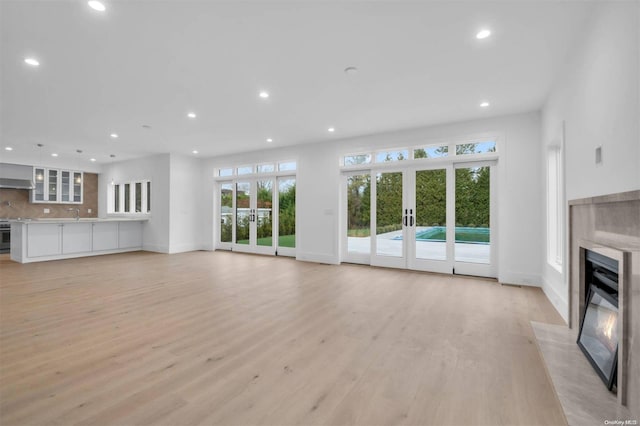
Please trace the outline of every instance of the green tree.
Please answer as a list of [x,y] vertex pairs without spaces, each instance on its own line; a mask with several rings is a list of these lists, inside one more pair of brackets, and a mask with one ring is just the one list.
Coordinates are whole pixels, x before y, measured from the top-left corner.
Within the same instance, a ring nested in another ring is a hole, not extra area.
[[446,226],[446,169],[437,169],[435,170],[416,171],[416,226]]

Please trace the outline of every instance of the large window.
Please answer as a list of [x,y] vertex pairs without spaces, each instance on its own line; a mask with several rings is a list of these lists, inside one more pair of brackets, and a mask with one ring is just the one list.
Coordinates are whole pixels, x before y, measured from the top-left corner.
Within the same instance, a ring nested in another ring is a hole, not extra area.
[[117,183],[110,185],[108,214],[147,214],[151,213],[151,181],[147,180]]
[[497,153],[497,143],[494,137],[486,139],[472,139],[461,142],[439,143],[425,145],[421,145],[410,148],[394,148],[368,152],[350,153],[341,157],[340,166],[352,169],[358,169],[365,165],[387,163],[394,163],[407,160],[422,160],[435,159],[453,156],[474,156],[474,159],[481,160],[489,155]]
[[259,174],[278,174],[281,172],[295,172],[297,168],[297,164],[296,161],[283,161],[276,163],[263,163],[250,165],[246,165],[234,167],[228,167],[218,168],[216,172],[216,177],[226,177],[241,176]]

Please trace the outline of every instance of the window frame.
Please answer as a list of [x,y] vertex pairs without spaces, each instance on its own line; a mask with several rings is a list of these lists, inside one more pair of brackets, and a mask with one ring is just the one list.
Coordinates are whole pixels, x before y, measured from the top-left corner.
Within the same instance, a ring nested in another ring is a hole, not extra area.
[[[151,206],[148,204],[151,199],[149,191],[152,185],[150,179],[140,179],[138,180],[113,182],[109,184],[108,193],[108,216],[147,217],[151,215]],[[136,212],[136,196],[138,183],[140,186],[140,212]],[[129,196],[127,201],[125,195],[125,186],[129,184]],[[116,193],[118,193],[118,202],[115,201]],[[126,211],[126,206],[128,202],[129,211]],[[115,210],[118,206],[118,211]]]
[[563,273],[564,265],[564,232],[565,228],[564,219],[565,210],[564,201],[564,157],[562,137],[553,142],[547,147],[546,162],[546,262],[559,273]]
[[[357,151],[341,153],[339,157],[339,166],[341,171],[355,171],[374,168],[378,169],[404,167],[408,167],[414,165],[418,162],[436,165],[440,163],[445,164],[452,162],[471,162],[497,160],[502,149],[501,145],[503,138],[500,134],[493,133],[478,134],[467,137],[453,138],[444,140],[436,139],[438,140],[415,141],[414,143],[404,144],[394,147],[390,147],[383,149],[372,149],[368,151]],[[495,142],[495,152],[490,152],[467,154],[456,154],[456,146],[463,144],[478,144],[486,142]],[[415,158],[415,150],[443,146],[447,146],[447,156],[428,158]],[[384,162],[376,162],[376,155],[381,152],[397,151],[408,150],[409,154],[407,159]],[[345,165],[344,159],[347,157],[367,154],[371,156],[371,162],[367,163],[352,165]]]

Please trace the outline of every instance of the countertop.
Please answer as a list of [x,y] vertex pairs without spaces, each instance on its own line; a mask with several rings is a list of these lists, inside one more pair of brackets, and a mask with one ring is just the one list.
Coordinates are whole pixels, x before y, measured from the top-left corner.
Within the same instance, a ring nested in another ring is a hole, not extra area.
[[82,223],[114,222],[139,221],[145,221],[149,220],[149,217],[109,217],[107,218],[82,218],[78,219],[72,218],[48,218],[26,219],[7,219],[11,223],[20,223],[24,224],[35,223],[75,223],[73,222]]

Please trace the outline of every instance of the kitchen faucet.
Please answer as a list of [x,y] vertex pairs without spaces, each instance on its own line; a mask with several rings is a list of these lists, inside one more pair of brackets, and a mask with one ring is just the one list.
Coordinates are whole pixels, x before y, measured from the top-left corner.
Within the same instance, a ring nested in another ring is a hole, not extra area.
[[66,210],[71,211],[75,211],[75,220],[79,220],[80,216],[80,209],[78,208],[69,208]]

